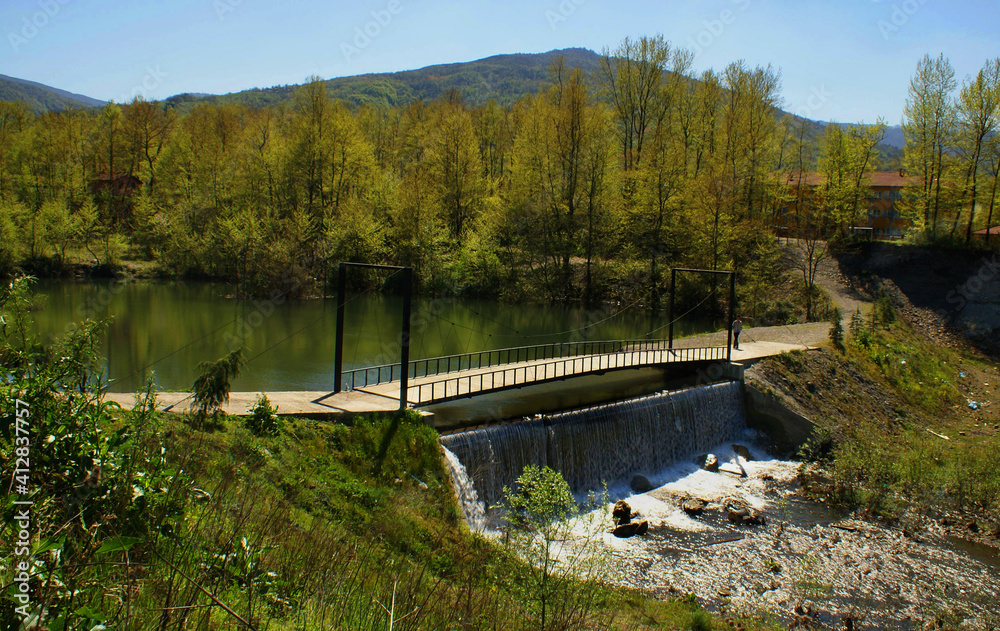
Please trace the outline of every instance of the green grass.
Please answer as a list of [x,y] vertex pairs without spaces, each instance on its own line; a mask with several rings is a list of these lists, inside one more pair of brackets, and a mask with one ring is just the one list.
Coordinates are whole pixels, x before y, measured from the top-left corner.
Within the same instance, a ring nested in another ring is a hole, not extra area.
[[[843,352],[825,351],[839,363],[825,368],[831,376],[856,374],[871,385],[862,388],[855,376],[849,398],[837,398],[841,406],[836,416],[824,420],[819,437],[802,452],[805,457],[823,462],[832,478],[833,485],[824,490],[840,503],[882,518],[898,518],[907,510],[929,513],[945,511],[967,511],[987,520],[1000,520],[1000,434],[972,430],[979,425],[966,414],[966,397],[959,385],[959,372],[995,375],[995,366],[973,353],[941,347],[893,317],[886,317],[887,324],[855,326]],[[775,362],[791,373],[811,370],[802,357],[779,357]],[[895,415],[893,420],[872,417],[872,409]],[[811,393],[799,393],[798,397],[811,400]]]

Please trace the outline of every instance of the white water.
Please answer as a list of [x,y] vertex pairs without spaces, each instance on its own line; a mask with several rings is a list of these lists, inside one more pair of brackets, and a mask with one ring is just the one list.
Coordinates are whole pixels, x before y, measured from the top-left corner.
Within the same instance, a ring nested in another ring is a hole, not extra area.
[[526,465],[548,466],[562,473],[576,496],[584,496],[590,491],[600,491],[605,484],[615,490],[635,474],[646,475],[655,486],[670,465],[687,460],[721,442],[735,440],[746,429],[741,384],[725,383],[659,394],[527,420],[454,433],[442,437],[441,442],[464,466],[477,494],[487,510],[503,499],[503,487],[511,487]]
[[484,503],[480,501],[472,481],[468,474],[466,469],[454,454],[447,447],[443,447],[447,467],[465,519],[471,529],[478,532],[484,530],[486,523],[486,508]]

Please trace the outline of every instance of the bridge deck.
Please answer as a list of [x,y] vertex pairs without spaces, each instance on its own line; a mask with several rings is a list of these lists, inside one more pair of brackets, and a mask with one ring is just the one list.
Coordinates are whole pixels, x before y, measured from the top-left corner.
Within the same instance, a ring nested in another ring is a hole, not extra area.
[[[517,387],[603,371],[674,363],[680,350],[646,351],[642,353],[614,353],[512,363],[497,367],[486,367],[410,379],[407,399],[416,408],[430,398],[437,400],[450,399],[503,388]],[[329,391],[285,391],[265,392],[282,415],[334,415],[398,410],[399,385],[397,381],[334,394]],[[808,350],[807,346],[797,343],[757,341],[747,343],[731,354],[734,362],[753,360],[795,350]],[[158,394],[159,410],[181,413],[188,412],[191,402],[190,394],[185,392],[163,392]],[[223,410],[230,415],[245,415],[261,392],[233,392]],[[129,409],[134,403],[134,395],[130,393],[110,393],[105,397]],[[724,358],[725,348],[718,349]]]

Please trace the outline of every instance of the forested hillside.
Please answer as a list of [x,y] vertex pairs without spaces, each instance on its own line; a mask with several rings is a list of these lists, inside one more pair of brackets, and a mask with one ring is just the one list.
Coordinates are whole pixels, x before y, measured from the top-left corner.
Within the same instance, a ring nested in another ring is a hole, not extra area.
[[[387,73],[374,73],[329,79],[325,82],[330,96],[352,105],[404,106],[418,100],[433,101],[453,91],[458,93],[467,104],[475,106],[484,105],[493,99],[502,105],[508,105],[545,88],[550,80],[549,68],[559,57],[564,58],[567,67],[581,69],[586,75],[598,69],[600,55],[584,48],[571,48],[536,54],[514,54],[498,55],[474,61],[430,66],[415,70]],[[254,89],[223,95],[179,95],[167,99],[167,103],[184,110],[199,102],[261,106],[293,101],[298,85]]]
[[[882,164],[878,149],[886,126],[828,126],[819,138],[813,122],[780,114],[780,75],[774,68],[732,63],[720,72],[693,73],[690,53],[657,37],[625,41],[586,75],[558,56],[548,69],[544,90],[507,104],[470,102],[453,90],[432,101],[352,105],[334,97],[329,83],[318,79],[295,89],[289,105],[199,102],[186,111],[145,101],[35,116],[25,104],[0,103],[0,267],[54,273],[74,260],[111,270],[125,259],[145,261],[165,276],[224,279],[234,284],[237,295],[316,295],[341,259],[414,266],[421,291],[539,302],[635,302],[658,307],[673,265],[738,270],[740,302],[747,316],[784,321],[796,310],[789,304],[814,291],[807,270],[799,275],[802,288],[787,287],[773,226],[795,224],[809,239],[847,234],[849,226],[867,219],[870,173]],[[806,200],[789,185],[788,172],[820,169],[824,184]],[[901,200],[898,208],[920,220],[922,197]],[[941,203],[935,211],[957,224],[963,206]],[[949,176],[964,174],[958,155],[944,154]],[[991,180],[979,178],[979,200],[985,199]],[[797,217],[784,217],[792,200]]]
[[51,111],[58,111],[75,108],[99,107],[105,105],[103,101],[33,82],[4,75],[0,75],[0,101],[17,102],[23,102],[36,114]]

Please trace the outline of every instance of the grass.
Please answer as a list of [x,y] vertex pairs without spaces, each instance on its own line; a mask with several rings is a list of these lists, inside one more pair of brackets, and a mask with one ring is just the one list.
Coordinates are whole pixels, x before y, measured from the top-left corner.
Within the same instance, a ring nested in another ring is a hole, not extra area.
[[[53,601],[52,616],[68,613],[66,629],[90,628],[99,621],[115,629],[383,629],[538,629],[519,584],[526,566],[505,546],[470,533],[461,519],[440,454],[436,432],[411,415],[401,420],[386,416],[358,417],[349,426],[289,418],[275,436],[255,435],[238,420],[223,419],[214,431],[203,431],[179,417],[155,416],[146,418],[152,429],[144,439],[151,450],[163,448],[169,471],[181,472],[163,492],[182,513],[168,529],[123,551],[89,557],[71,576],[83,588],[71,603]],[[572,625],[545,627],[614,630],[711,628],[711,617],[691,601],[660,601],[642,593],[596,585],[565,590],[581,600]],[[373,473],[387,432],[395,424],[394,436],[377,474]],[[129,413],[121,413],[118,424],[130,423]]]
[[[995,431],[998,397],[988,384],[999,378],[996,366],[972,351],[942,347],[894,317],[890,305],[878,303],[876,323],[854,321],[843,350],[826,349],[818,353],[783,355],[767,362],[772,378],[820,425],[813,442],[803,450],[803,457],[823,463],[833,482],[818,491],[849,507],[860,508],[875,517],[894,519],[909,511],[931,514],[952,511],[972,514],[985,521],[1000,521],[1000,432]],[[982,400],[983,408],[971,411],[966,402],[974,397]]]

